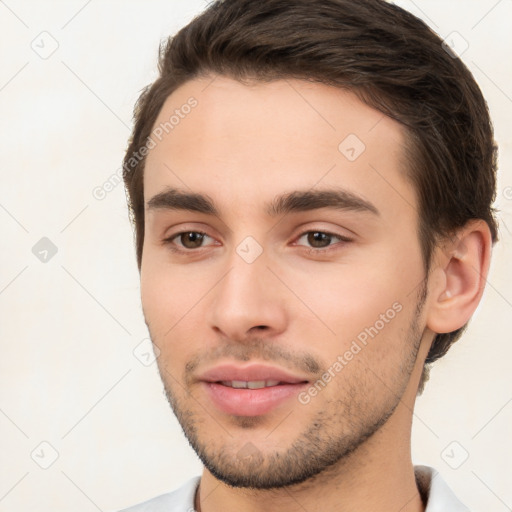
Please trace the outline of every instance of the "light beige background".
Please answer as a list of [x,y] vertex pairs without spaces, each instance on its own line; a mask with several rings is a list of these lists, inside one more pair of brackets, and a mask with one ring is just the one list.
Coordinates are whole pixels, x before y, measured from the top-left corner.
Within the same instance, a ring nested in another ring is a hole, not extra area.
[[[0,512],[111,511],[173,489],[201,471],[200,463],[186,441],[164,397],[155,364],[146,366],[147,334],[140,309],[138,276],[123,187],[120,183],[99,200],[92,193],[117,176],[130,131],[132,107],[141,88],[155,78],[158,42],[186,23],[207,4],[202,0],[130,1],[22,1],[0,1],[0,128],[1,164],[0,213],[1,239],[0,264]],[[435,466],[464,501],[475,510],[502,512],[512,508],[512,431],[511,340],[508,323],[512,315],[512,176],[511,169],[512,99],[511,36],[512,3],[508,0],[404,0],[398,3],[427,21],[441,36],[469,45],[462,55],[487,97],[501,150],[497,204],[501,226],[501,242],[495,249],[487,291],[466,335],[434,369],[424,394],[417,403],[413,431],[413,461]],[[31,249],[45,236],[59,249],[46,263],[39,260]]]

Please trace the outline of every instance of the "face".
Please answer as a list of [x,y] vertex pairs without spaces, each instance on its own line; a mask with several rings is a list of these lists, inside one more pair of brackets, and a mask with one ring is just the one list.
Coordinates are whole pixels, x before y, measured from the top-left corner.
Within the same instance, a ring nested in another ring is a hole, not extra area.
[[409,383],[412,370],[422,363],[416,358],[424,327],[421,303],[424,269],[417,232],[417,197],[406,177],[403,156],[404,134],[399,124],[360,102],[352,93],[324,85],[292,80],[244,85],[223,76],[188,81],[168,98],[155,125],[157,135],[147,158],[144,177],[145,233],[141,271],[142,305],[152,340],[159,350],[158,367],[171,405],[190,442],[211,474],[233,486],[269,488],[302,482],[341,461],[360,447],[390,419]]

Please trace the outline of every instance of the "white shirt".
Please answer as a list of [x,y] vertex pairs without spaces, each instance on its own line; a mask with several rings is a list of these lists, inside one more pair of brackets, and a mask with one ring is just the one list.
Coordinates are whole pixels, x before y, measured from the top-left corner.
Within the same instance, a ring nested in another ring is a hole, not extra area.
[[[433,468],[426,466],[415,466],[416,479],[421,493],[428,497],[425,512],[470,512],[470,510],[458,500],[437,471]],[[195,512],[194,503],[196,491],[201,477],[197,476],[191,479],[181,487],[174,491],[154,498],[147,501],[119,512]]]

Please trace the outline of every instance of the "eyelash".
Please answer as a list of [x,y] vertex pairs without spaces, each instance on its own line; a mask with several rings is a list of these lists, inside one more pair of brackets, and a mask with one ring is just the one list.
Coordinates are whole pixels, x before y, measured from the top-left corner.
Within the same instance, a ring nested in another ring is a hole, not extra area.
[[[167,245],[172,252],[182,254],[190,254],[205,248],[206,247],[200,247],[193,249],[181,249],[174,244],[173,240],[180,237],[182,234],[194,233],[210,237],[207,233],[201,231],[185,230],[174,234],[163,240],[164,245]],[[300,239],[305,235],[312,233],[321,233],[333,238],[336,238],[345,243],[353,241],[351,239],[331,232],[318,230],[309,230],[301,233],[297,238],[298,241]],[[325,248],[311,248],[300,246],[310,255],[314,254],[318,255],[322,255],[338,249],[337,244],[330,245]]]

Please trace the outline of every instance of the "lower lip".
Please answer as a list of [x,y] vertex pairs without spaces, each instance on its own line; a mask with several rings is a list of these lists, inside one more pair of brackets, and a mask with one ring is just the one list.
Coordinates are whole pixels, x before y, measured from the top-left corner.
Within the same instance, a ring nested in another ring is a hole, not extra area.
[[295,397],[308,385],[307,383],[289,384],[285,384],[258,389],[241,389],[233,388],[217,383],[207,382],[203,382],[207,392],[216,407],[227,414],[241,416],[255,416],[262,415],[271,411],[288,400]]

